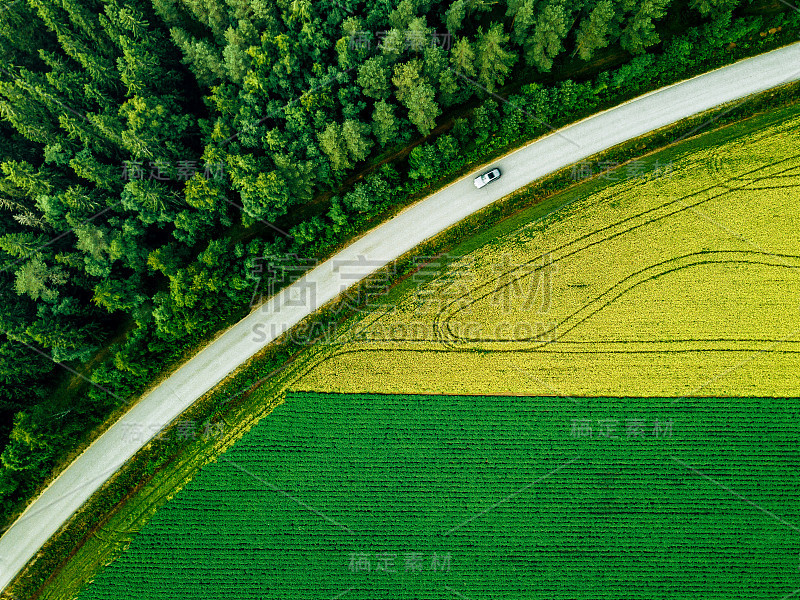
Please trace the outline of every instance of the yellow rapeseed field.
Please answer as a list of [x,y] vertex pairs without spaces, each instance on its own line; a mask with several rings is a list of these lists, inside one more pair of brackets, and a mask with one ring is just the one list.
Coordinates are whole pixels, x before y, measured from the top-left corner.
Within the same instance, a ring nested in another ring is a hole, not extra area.
[[626,177],[629,164],[608,175],[607,185],[580,184],[577,199],[555,212],[503,235],[452,262],[433,280],[389,296],[385,305],[356,318],[334,343],[316,348],[316,358],[291,388],[298,390],[361,392],[592,396],[800,396],[800,117],[710,148],[683,152],[673,149],[668,166],[661,160],[660,176]]

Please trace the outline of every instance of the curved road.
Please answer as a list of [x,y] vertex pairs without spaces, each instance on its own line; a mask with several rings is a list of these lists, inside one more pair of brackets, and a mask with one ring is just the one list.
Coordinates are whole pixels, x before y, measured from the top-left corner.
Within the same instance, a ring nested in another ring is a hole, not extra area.
[[[800,42],[739,62],[647,94],[559,130],[493,162],[504,173],[500,179],[479,190],[472,185],[473,173],[406,209],[386,223],[380,225],[313,270],[225,332],[141,400],[65,469],[0,539],[0,589],[5,588],[52,534],[116,471],[162,428],[181,414],[185,409],[285,330],[365,276],[475,212],[531,182],[599,152],[710,108],[800,79]],[[141,437],[129,435],[134,425],[147,429]]]

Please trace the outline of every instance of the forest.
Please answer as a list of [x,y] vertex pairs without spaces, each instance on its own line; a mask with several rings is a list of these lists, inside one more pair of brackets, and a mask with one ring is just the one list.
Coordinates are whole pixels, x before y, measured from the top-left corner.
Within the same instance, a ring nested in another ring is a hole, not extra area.
[[770,47],[769,33],[797,31],[798,13],[776,2],[737,0],[403,0],[399,1],[309,0],[7,0],[0,10],[0,277],[0,513],[7,522],[83,437],[141,392],[170,362],[249,310],[263,257],[288,254],[321,259],[380,214],[503,144],[535,137],[614,102]]

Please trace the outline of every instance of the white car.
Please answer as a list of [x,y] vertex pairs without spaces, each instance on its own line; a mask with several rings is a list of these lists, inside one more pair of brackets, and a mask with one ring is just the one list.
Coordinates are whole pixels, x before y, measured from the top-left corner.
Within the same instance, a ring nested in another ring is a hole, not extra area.
[[474,184],[477,188],[481,188],[487,184],[499,178],[501,174],[499,169],[496,168],[474,179]]

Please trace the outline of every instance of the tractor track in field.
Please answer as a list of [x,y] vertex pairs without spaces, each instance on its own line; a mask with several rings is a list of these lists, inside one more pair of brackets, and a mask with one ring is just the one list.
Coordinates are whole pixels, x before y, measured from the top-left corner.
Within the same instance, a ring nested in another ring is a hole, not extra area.
[[[706,264],[749,264],[793,269],[800,268],[800,255],[740,250],[714,250],[694,252],[662,261],[639,270],[618,281],[555,325],[552,330],[539,332],[534,336],[511,339],[462,337],[453,332],[452,321],[467,308],[507,287],[535,274],[550,265],[542,264],[544,257],[557,255],[552,262],[577,254],[586,249],[642,227],[676,215],[735,191],[798,187],[798,185],[776,186],[753,186],[762,181],[783,177],[791,177],[800,164],[742,182],[742,178],[800,158],[797,154],[730,177],[727,181],[705,187],[595,230],[500,273],[497,277],[502,283],[492,280],[473,287],[448,302],[433,317],[433,338],[389,337],[371,340],[357,339],[360,344],[376,344],[374,348],[345,348],[334,350],[311,365],[294,379],[301,379],[326,362],[343,355],[383,351],[423,353],[430,352],[474,352],[477,348],[464,346],[465,343],[493,343],[510,344],[531,343],[526,347],[492,348],[491,352],[538,352],[562,354],[728,352],[753,352],[762,349],[757,347],[708,347],[651,349],[635,348],[635,344],[733,343],[748,344],[796,344],[800,342],[769,338],[723,338],[620,340],[599,340],[563,341],[562,337],[630,291],[643,284],[684,269]],[[550,346],[555,342],[559,344],[630,344],[630,349],[589,350],[554,348]],[[619,226],[677,204],[680,208],[629,226],[621,231],[615,231]],[[687,205],[684,201],[723,186],[725,191]],[[605,236],[561,255],[557,253],[604,232],[610,232]],[[440,344],[439,348],[405,348],[380,344]],[[363,330],[380,321],[386,315],[378,314]],[[777,353],[800,353],[799,349],[770,350]],[[736,186],[727,185],[733,179],[740,183]],[[545,337],[556,331],[556,337]]]

